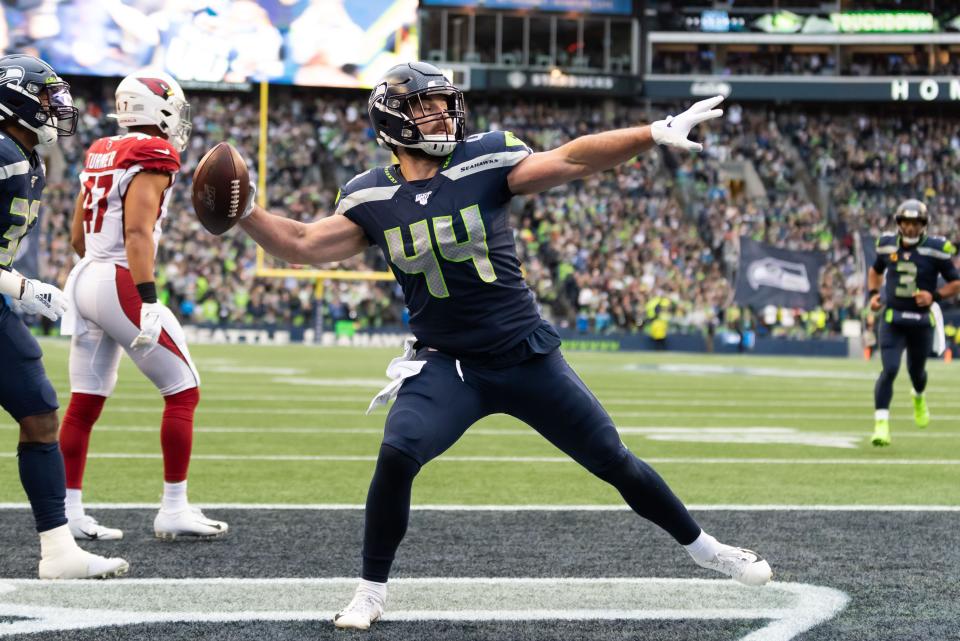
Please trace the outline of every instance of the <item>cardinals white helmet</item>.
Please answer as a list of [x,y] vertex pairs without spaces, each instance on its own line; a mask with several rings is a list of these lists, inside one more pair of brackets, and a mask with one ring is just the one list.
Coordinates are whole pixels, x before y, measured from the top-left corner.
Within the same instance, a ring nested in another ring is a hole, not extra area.
[[179,151],[183,151],[186,147],[192,128],[190,107],[179,84],[169,75],[162,71],[151,69],[145,69],[126,76],[118,86],[116,92],[116,112],[107,116],[116,119],[121,127],[156,125]]

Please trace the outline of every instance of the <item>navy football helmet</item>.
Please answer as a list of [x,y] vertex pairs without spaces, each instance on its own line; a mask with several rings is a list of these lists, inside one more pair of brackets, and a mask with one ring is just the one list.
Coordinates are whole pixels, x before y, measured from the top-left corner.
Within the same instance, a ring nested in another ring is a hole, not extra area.
[[[929,221],[926,206],[922,201],[915,199],[908,199],[900,204],[897,209],[895,215],[895,220],[904,243],[909,245],[917,243],[923,236]],[[916,221],[920,223],[921,227],[919,234],[916,236],[908,236],[904,231],[900,224],[906,221]]]
[[59,135],[68,136],[75,133],[78,120],[78,110],[74,107],[68,84],[44,61],[29,55],[13,54],[0,58],[0,122],[14,121],[37,135],[39,146],[53,145]]
[[[465,137],[465,110],[463,93],[446,78],[440,70],[432,65],[420,61],[393,66],[373,88],[368,104],[368,113],[379,144],[396,152],[397,147],[420,150],[433,156],[447,156]],[[450,120],[453,124],[453,132],[425,134],[421,131],[421,126],[439,120]],[[446,100],[446,109],[440,112],[428,113],[424,106],[424,97],[441,96]]]

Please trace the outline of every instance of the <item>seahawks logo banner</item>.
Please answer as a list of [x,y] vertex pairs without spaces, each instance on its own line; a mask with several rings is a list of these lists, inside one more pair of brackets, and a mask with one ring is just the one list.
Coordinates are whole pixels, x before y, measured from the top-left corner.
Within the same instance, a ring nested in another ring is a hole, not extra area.
[[818,251],[797,251],[781,249],[744,237],[740,237],[740,257],[736,282],[735,301],[739,304],[757,308],[768,305],[809,310],[820,305],[819,279],[820,272],[826,261],[825,253]]

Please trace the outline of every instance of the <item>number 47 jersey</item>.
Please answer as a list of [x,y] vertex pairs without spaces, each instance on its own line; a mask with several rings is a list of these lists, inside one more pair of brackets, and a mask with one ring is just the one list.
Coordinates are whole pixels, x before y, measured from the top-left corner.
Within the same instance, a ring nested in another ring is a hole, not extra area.
[[[128,267],[126,253],[124,231],[124,199],[134,177],[142,171],[169,173],[171,186],[180,167],[179,153],[171,143],[163,138],[137,133],[123,135],[99,139],[92,144],[85,157],[84,168],[80,175],[82,190],[83,223],[86,256],[98,261],[110,262]],[[171,191],[168,185],[158,209],[154,231],[154,252],[161,234],[161,221],[166,214]]]
[[370,242],[381,249],[402,289],[409,313],[411,330],[422,344],[459,357],[482,357],[505,352],[529,336],[542,323],[531,291],[523,280],[508,217],[508,204],[512,197],[506,178],[514,166],[533,152],[509,132],[492,132],[469,137],[445,158],[433,179],[407,182],[396,166],[375,168],[353,178],[338,193],[335,210],[362,228]]

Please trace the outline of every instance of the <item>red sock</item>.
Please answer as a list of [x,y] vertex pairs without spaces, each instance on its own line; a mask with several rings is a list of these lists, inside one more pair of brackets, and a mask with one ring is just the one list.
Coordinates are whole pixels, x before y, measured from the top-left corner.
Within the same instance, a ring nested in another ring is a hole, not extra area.
[[104,396],[80,393],[73,393],[63,419],[60,431],[60,448],[63,455],[66,477],[66,487],[70,489],[81,489],[87,455],[90,434],[95,423],[98,419],[106,400]]
[[161,444],[164,468],[164,481],[172,483],[186,480],[191,454],[194,413],[199,400],[199,388],[191,388],[181,392],[164,397],[165,403],[161,426]]

